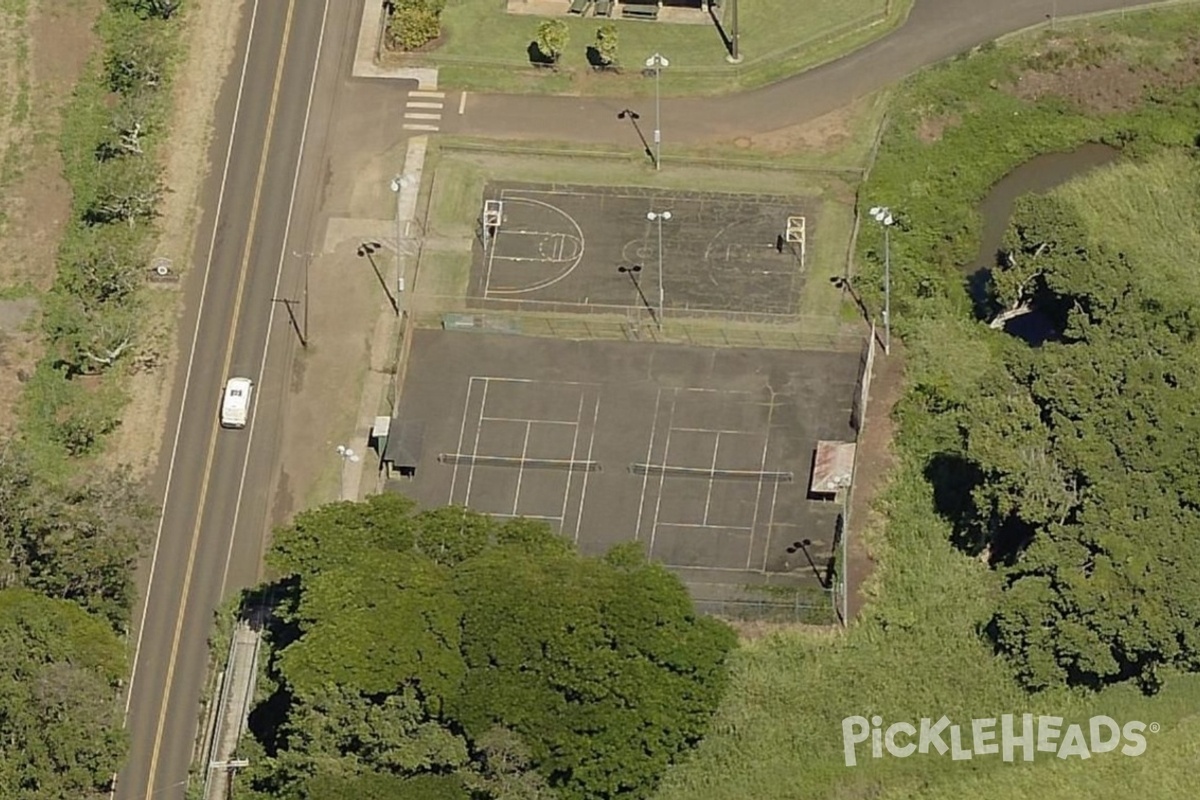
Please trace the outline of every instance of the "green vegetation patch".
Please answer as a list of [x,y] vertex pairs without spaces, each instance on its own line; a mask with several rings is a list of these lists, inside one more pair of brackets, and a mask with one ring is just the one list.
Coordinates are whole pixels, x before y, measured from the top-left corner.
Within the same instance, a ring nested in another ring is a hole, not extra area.
[[[612,19],[566,15],[571,0],[560,0],[561,13],[552,17],[506,12],[504,3],[496,0],[461,0],[449,3],[441,14],[442,40],[416,57],[418,62],[439,67],[441,84],[483,91],[513,91],[563,93],[585,89],[588,93],[623,94],[652,91],[652,83],[639,76],[646,58],[658,51],[668,58],[671,66],[662,76],[662,91],[673,94],[715,94],[764,84],[831,59],[891,30],[907,15],[912,0],[813,0],[800,7],[788,0],[757,0],[740,4],[739,17],[742,65],[729,65],[721,27],[728,36],[731,29],[730,1],[713,11],[719,26],[705,10],[669,9],[669,14],[690,16],[691,23],[653,22],[622,19],[617,11]],[[557,57],[537,47],[539,25],[552,20],[562,51]],[[612,25],[602,41],[599,31]]]
[[646,562],[638,545],[617,546],[604,559],[584,558],[545,524],[522,519],[500,521],[454,507],[418,512],[411,500],[385,493],[361,503],[336,503],[304,513],[275,535],[270,564],[283,577],[271,593],[280,603],[268,678],[274,690],[259,707],[255,734],[242,749],[252,766],[237,775],[239,797],[325,800],[370,791],[382,796],[462,798],[557,797],[563,800],[648,795],[669,765],[685,756],[702,735],[728,681],[725,663],[736,639],[727,625],[695,614],[685,587],[666,569]]
[[[1149,53],[1194,53],[1200,12],[1177,10],[1076,26],[988,47],[911,79],[900,92],[872,174],[860,192],[860,207],[884,203],[899,214],[891,239],[894,321],[903,336],[907,389],[895,412],[897,465],[880,504],[887,526],[867,533],[878,565],[864,617],[842,639],[779,636],[736,653],[733,684],[697,757],[669,774],[660,798],[962,798],[1124,798],[1132,787],[1154,798],[1186,793],[1199,684],[1194,621],[1200,617],[1193,579],[1200,554],[1195,550],[1196,422],[1195,292],[1181,275],[1195,261],[1195,139],[1200,130],[1200,98],[1189,58],[1165,58],[1142,74]],[[970,720],[1024,713],[1056,715],[1085,725],[1094,714],[1147,723],[1147,750],[1136,758],[1106,752],[1085,760],[1037,753],[1033,764],[1007,764],[998,754],[955,762],[949,754],[875,758],[860,744],[856,767],[845,766],[841,720],[852,715],[879,715],[886,724],[945,716],[969,729]],[[1018,285],[1061,334],[1038,349],[981,323],[968,291],[966,270],[976,263],[982,225],[977,206],[994,182],[1037,153],[1069,150],[1088,141],[1112,143],[1132,159],[1040,200],[1022,201],[1006,241],[1019,271],[996,274],[989,313],[1018,299]],[[858,286],[876,310],[881,306],[882,232],[869,225],[860,232]],[[1083,64],[1098,82],[1132,70],[1140,79],[1125,95],[1081,95],[1070,71]],[[1073,62],[1043,55],[1055,49],[1075,53]]]

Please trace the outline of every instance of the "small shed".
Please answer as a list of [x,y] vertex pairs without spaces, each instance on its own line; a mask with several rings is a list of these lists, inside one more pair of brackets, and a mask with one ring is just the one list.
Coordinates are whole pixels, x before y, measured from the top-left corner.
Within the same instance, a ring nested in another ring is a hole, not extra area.
[[381,461],[386,476],[390,478],[393,472],[398,473],[400,477],[414,478],[423,451],[424,429],[424,422],[392,418],[387,421],[382,437],[379,432],[379,420],[373,432],[378,448],[381,453]]
[[856,444],[852,442],[819,441],[815,451],[812,477],[809,491],[811,495],[825,499],[837,499],[842,492],[850,488],[853,476],[856,448]]

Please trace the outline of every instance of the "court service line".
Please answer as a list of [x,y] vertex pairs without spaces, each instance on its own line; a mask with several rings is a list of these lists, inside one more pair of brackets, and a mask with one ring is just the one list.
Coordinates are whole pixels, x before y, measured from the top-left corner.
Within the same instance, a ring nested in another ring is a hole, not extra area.
[[[711,502],[711,497],[715,479],[715,473],[718,456],[721,433],[718,432],[715,439],[710,471],[710,476],[707,489],[705,505],[702,519],[702,523],[706,526]],[[761,481],[761,475],[759,480]]]
[[[581,391],[580,394],[570,459],[573,463],[575,461],[577,450],[585,397],[585,393]],[[570,497],[570,490],[573,482],[574,468],[568,471],[566,486],[564,490],[562,506],[560,512],[560,526],[565,518],[566,512]]]
[[[310,84],[294,170],[292,183],[272,297],[280,297],[279,291],[288,249],[287,244],[291,229],[300,174],[306,143],[316,82],[328,17],[329,0],[325,0],[315,56],[310,77]],[[229,542],[218,596],[224,599],[245,488],[257,419],[257,406],[262,397],[261,390],[252,397],[251,417],[247,434],[247,441],[229,535]],[[273,302],[268,315],[267,329],[258,371],[260,378],[264,375],[270,350],[271,333],[279,304]],[[258,581],[262,581],[263,557],[261,551],[255,573]],[[264,540],[259,547],[260,551],[268,544]]]
[[[219,426],[214,419],[201,478],[201,488],[184,575],[178,612],[175,623],[149,765],[144,796],[153,797],[166,720],[173,688],[173,682],[188,604],[215,454]],[[269,106],[261,156],[252,200],[248,231],[255,230],[261,199],[275,118],[295,6],[293,2],[289,2],[284,26],[282,43]],[[231,322],[221,375],[228,375],[233,356],[236,330],[248,275],[253,237],[248,234],[242,257]]]
[[[665,471],[661,471],[660,476],[653,523],[651,531],[647,554],[648,558],[652,556],[658,526],[665,479]],[[674,417],[678,399],[678,389],[674,389],[666,439],[664,444],[663,463],[669,464],[669,448]]]
[[682,432],[712,434],[719,436],[723,434],[744,435],[753,435],[753,431],[749,431],[742,429],[711,429],[703,428],[681,427],[676,426],[672,429],[677,432]]
[[[746,569],[750,568],[753,555],[753,545],[754,529],[757,523],[762,496],[763,480],[761,474],[756,489],[755,503],[752,518],[751,540],[747,550]],[[775,407],[774,392],[772,391],[768,412],[766,426],[766,432],[760,462],[760,472],[765,472],[770,440],[771,424]],[[767,544],[769,545],[769,530]]]
[[521,514],[510,514],[503,512],[485,512],[492,517],[499,517],[509,519],[521,518],[557,522],[561,526],[564,518],[551,515]]
[[531,378],[519,378],[499,376],[472,376],[476,379],[483,380],[488,380],[495,383],[507,383],[542,384],[549,386],[563,385],[564,386],[579,386],[592,387],[603,386],[603,384],[595,382],[572,381],[550,380]]
[[[574,542],[578,544],[584,504],[590,472],[585,472],[583,482],[579,504],[574,535]],[[598,393],[594,400],[593,428],[590,435],[586,460],[591,461],[597,428],[600,398]]]
[[766,574],[766,566],[768,561],[775,515],[777,498],[779,487],[779,483],[774,483],[771,502],[771,510],[767,528],[767,534],[763,552],[761,572]]
[[528,423],[546,425],[579,425],[579,420],[573,421],[569,420],[513,418],[485,416],[481,421],[490,422],[517,423],[521,424]]
[[[524,463],[527,456],[529,440],[533,422],[527,421],[525,428],[525,434],[518,473],[516,486],[514,494],[512,514],[516,517],[523,478],[524,468]],[[480,425],[482,426],[482,415]]]
[[662,523],[662,527],[667,528],[683,528],[733,532],[749,533],[751,528],[744,526],[714,525],[710,525],[706,523]]
[[481,226],[483,235],[484,255],[486,265],[485,276],[485,280],[483,288],[483,296],[486,297],[491,293],[491,278],[496,248],[496,242],[503,226],[503,217],[501,216],[500,224],[496,228],[494,234],[489,235],[486,226],[482,225],[484,220],[481,217]]
[[[462,453],[462,451],[465,435],[465,429],[474,386],[476,380],[475,376],[470,376],[468,384],[468,389],[465,402],[460,429],[460,435],[456,452]],[[454,505],[454,494],[456,486],[460,464],[456,461],[453,470],[449,497],[447,503],[449,505]]]
[[[654,413],[652,419],[652,425],[645,463],[652,463],[653,446],[655,442],[659,407],[663,391],[660,386],[657,390]],[[635,529],[635,541],[640,539],[641,527],[649,474],[648,469],[643,475],[643,479],[639,503],[637,522]]]
[[485,410],[490,380],[486,378],[482,378],[483,384],[483,389],[479,417],[475,434],[472,452],[472,462],[469,466],[465,498],[462,505],[469,508],[469,501],[475,468],[475,458],[478,454],[479,441],[483,425],[482,418]]
[[168,504],[170,498],[178,452],[200,332],[219,227],[218,223],[224,202],[234,143],[237,132],[245,81],[254,35],[258,4],[256,0],[252,9],[249,31],[231,124],[229,141],[214,214],[214,223],[204,267],[204,273],[195,326],[185,372],[180,411],[170,457],[162,506],[154,544],[147,587],[144,596],[124,711],[123,728],[127,725],[137,674],[146,620],[150,603]]

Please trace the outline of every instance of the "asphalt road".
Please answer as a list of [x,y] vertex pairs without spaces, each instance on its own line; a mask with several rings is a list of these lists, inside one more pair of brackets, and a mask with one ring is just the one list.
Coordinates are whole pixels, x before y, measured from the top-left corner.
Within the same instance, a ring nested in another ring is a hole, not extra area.
[[[371,105],[379,118],[401,122],[386,105],[416,86],[410,81],[352,81],[349,76],[363,0],[250,0],[237,56],[216,110],[217,131],[198,247],[184,288],[191,304],[181,321],[185,357],[179,368],[169,419],[178,421],[164,444],[159,490],[164,498],[161,526],[137,618],[137,647],[127,709],[133,747],[113,795],[121,800],[182,799],[194,752],[214,608],[235,589],[257,582],[274,481],[286,390],[298,339],[278,298],[302,299],[304,255],[326,182],[324,153],[331,146],[354,146],[349,135],[337,143],[327,141],[338,117]],[[919,0],[907,24],[888,37],[833,63],[763,89],[722,98],[674,99],[664,105],[664,139],[678,141],[719,138],[776,129],[815,118],[923,66],[1044,19],[1054,0]],[[621,141],[630,133],[614,114],[634,101],[580,98],[470,95],[464,116],[447,115],[442,130],[503,138]],[[257,384],[250,428],[226,432],[217,426],[220,391],[229,375],[250,376]],[[1121,0],[1057,0],[1058,15],[1134,6]]]
[[[208,670],[208,640],[214,612],[227,588],[255,583],[268,509],[266,486],[273,469],[285,383],[282,377],[296,339],[278,297],[300,298],[301,257],[295,257],[290,221],[312,206],[312,192],[294,194],[299,169],[302,138],[320,138],[322,114],[319,96],[309,114],[310,87],[325,23],[327,41],[337,42],[349,19],[343,12],[325,17],[325,2],[248,2],[248,20],[243,25],[239,54],[217,108],[218,140],[214,143],[205,214],[186,291],[193,304],[183,321],[185,359],[180,368],[170,419],[178,420],[178,430],[169,431],[161,464],[170,466],[161,486],[165,499],[148,585],[143,593],[136,659],[128,694],[127,727],[131,730],[132,752],[117,782],[116,798],[183,798],[198,726],[199,701]],[[257,383],[250,427],[240,431],[221,430],[217,424],[222,385],[229,375],[249,376]],[[301,187],[319,186],[320,180],[304,174]],[[273,362],[267,360],[268,340],[275,349]]]

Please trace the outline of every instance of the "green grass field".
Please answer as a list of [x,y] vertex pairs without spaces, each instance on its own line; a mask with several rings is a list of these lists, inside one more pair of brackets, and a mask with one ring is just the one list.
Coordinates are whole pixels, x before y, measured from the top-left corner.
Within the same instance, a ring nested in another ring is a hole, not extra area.
[[483,91],[613,94],[633,94],[653,91],[652,83],[639,76],[645,58],[658,51],[672,62],[662,79],[662,91],[668,94],[715,93],[761,85],[827,61],[886,33],[904,19],[913,0],[810,0],[799,7],[791,0],[756,0],[743,4],[739,12],[741,65],[726,63],[727,50],[720,31],[705,12],[695,12],[700,24],[634,21],[612,18],[618,29],[621,74],[595,73],[588,64],[587,47],[595,42],[597,29],[608,20],[565,16],[570,0],[561,0],[563,18],[569,25],[570,39],[557,71],[531,67],[528,51],[539,23],[548,17],[506,12],[504,0],[461,0],[449,3],[443,13],[444,42],[429,52],[403,57],[440,68],[439,82],[446,86]]

